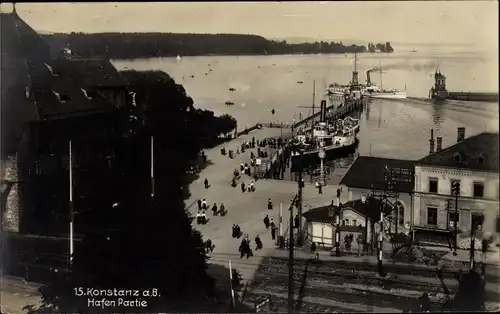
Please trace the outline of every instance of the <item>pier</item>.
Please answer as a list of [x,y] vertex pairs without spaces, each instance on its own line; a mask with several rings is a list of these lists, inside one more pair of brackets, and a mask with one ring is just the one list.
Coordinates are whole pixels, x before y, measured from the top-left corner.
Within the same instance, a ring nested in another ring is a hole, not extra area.
[[473,101],[494,102],[498,102],[499,100],[499,94],[497,93],[479,92],[448,92],[448,96],[447,99],[459,100],[468,101]]
[[451,92],[446,89],[446,76],[441,73],[438,67],[434,75],[434,85],[429,91],[429,98],[437,100],[448,100],[446,99],[455,100],[469,101],[492,102],[499,102],[499,94],[491,92]]
[[[345,104],[339,106],[331,105],[326,107],[326,115],[327,119],[338,120],[336,119],[341,119],[346,117],[350,114],[354,112],[363,108],[364,100],[362,99],[358,99],[354,100],[350,100],[343,103]],[[308,125],[310,121],[314,124],[320,120],[321,111],[320,111],[298,122],[293,125],[293,129],[306,125]]]

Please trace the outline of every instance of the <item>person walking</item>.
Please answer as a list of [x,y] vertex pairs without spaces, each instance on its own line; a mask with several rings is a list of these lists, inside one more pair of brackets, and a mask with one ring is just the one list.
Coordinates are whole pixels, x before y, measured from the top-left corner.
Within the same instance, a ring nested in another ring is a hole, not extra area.
[[261,249],[263,248],[263,244],[258,234],[255,238],[256,247],[256,251]]
[[268,215],[266,215],[263,221],[266,228],[267,229],[269,229],[270,224],[270,220]]
[[222,217],[226,216],[227,212],[223,203],[221,203],[219,211],[221,216]]
[[273,223],[271,227],[271,232],[272,240],[275,241],[276,237],[276,229]]
[[214,203],[212,207],[213,216],[217,216],[217,214],[218,208],[216,203]]
[[241,228],[237,223],[236,225],[236,238],[240,239],[238,238],[240,238],[242,233]]
[[204,183],[205,189],[208,189],[209,187],[209,183],[207,178],[205,178]]
[[198,207],[198,211],[201,211],[202,207],[202,203],[201,199],[198,199],[197,202]]
[[237,232],[236,233],[237,227],[236,229],[236,224],[233,224],[232,229],[232,238],[236,238]]
[[316,252],[316,244],[317,243],[313,242],[311,244],[311,254],[315,254]]

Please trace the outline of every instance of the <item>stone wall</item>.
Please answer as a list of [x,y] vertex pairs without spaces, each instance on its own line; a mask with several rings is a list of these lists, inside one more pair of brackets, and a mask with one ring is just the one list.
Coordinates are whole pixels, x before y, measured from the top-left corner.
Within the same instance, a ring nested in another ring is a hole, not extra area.
[[5,208],[2,209],[2,222],[5,231],[19,232],[20,213],[21,213],[20,207],[18,185],[18,171],[17,156],[9,156],[7,160],[2,161],[2,172],[1,179],[6,182],[2,188],[2,193],[8,193],[6,197],[6,203]]

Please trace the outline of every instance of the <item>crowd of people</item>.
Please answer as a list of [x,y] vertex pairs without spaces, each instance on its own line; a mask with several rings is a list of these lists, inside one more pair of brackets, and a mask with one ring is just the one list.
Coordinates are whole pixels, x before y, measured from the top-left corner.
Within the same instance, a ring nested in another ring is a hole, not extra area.
[[[257,158],[269,158],[268,152],[262,148],[268,147],[275,148],[281,148],[287,142],[281,139],[271,138],[266,138],[262,140],[252,137],[251,141],[244,142],[234,149],[221,148],[221,155],[228,155],[229,158],[234,159],[236,155],[243,154],[249,150],[254,149],[249,153],[250,163],[241,162],[239,169],[234,169],[231,181],[231,187],[235,188],[239,185],[242,193],[255,192],[256,188],[256,183],[259,178],[254,169],[257,162]],[[254,239],[255,246],[252,245],[252,240],[249,234],[244,232],[238,224],[233,224],[232,229],[232,239],[242,239],[238,249],[241,257],[251,258],[254,251],[259,250],[263,248],[263,242],[259,235],[256,235]],[[218,204],[214,203],[210,206],[207,200],[205,198],[197,200],[198,212],[196,216],[196,220],[198,224],[207,224],[210,219],[207,216],[207,212],[211,209],[213,217],[218,216],[223,217],[227,215],[227,211],[223,203]],[[271,234],[271,240],[276,241],[278,228],[276,226],[272,218],[267,215],[263,218],[264,225]],[[212,252],[215,247],[211,239],[207,239],[204,245],[207,253]],[[210,189],[210,184],[206,177],[203,182],[205,189]],[[272,210],[274,207],[270,198],[267,205],[268,210]],[[206,157],[203,152],[204,163],[206,163]],[[243,176],[247,177],[244,180]]]

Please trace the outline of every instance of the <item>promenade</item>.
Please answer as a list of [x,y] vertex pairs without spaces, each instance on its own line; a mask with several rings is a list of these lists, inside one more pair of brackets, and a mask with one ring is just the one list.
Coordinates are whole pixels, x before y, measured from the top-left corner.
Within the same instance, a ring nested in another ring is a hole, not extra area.
[[[286,180],[259,179],[255,184],[256,192],[241,192],[239,182],[243,181],[248,185],[252,178],[243,174],[235,189],[230,185],[234,169],[239,169],[240,163],[250,163],[250,151],[256,152],[257,148],[247,150],[231,159],[227,156],[222,156],[219,150],[223,147],[234,150],[244,142],[251,141],[252,137],[259,139],[280,136],[281,130],[272,128],[263,128],[239,137],[212,149],[205,150],[209,166],[201,172],[199,178],[190,184],[189,189],[191,196],[185,203],[192,215],[196,215],[197,211],[196,200],[205,198],[210,207],[216,202],[219,208],[222,202],[229,213],[224,217],[212,216],[211,210],[207,211],[207,215],[210,219],[206,225],[195,225],[193,226],[203,234],[204,239],[211,239],[215,247],[211,260],[212,263],[220,263],[227,266],[229,260],[233,261],[240,260],[238,250],[241,239],[231,238],[232,224],[238,224],[244,234],[248,234],[252,242],[254,256],[250,258],[253,264],[274,249],[274,244],[271,238],[270,230],[266,230],[262,219],[267,215],[273,220],[278,228],[279,222],[279,209],[281,203],[283,210],[283,232],[287,229],[289,218],[289,206],[298,190],[298,183]],[[324,187],[323,194],[319,194],[313,183],[306,183],[303,193],[304,213],[307,209],[331,203],[336,193],[338,185],[328,185]],[[263,250],[255,251],[254,237],[259,235],[263,243]],[[275,205],[273,210],[267,210],[267,201],[270,197]],[[241,275],[245,278],[252,278],[253,273],[243,270]],[[205,190],[204,185],[204,178],[209,180],[210,187]],[[289,132],[282,136],[289,135]]]

